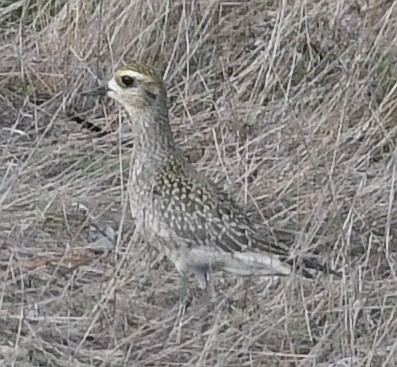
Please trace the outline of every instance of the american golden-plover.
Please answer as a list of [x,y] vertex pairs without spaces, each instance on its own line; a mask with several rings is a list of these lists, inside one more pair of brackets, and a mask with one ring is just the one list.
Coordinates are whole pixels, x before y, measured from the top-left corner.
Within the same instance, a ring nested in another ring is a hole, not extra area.
[[239,205],[221,188],[193,168],[175,144],[169,122],[166,88],[161,77],[151,67],[136,63],[132,63],[118,69],[107,85],[99,90],[120,103],[129,114],[134,140],[134,158],[131,179],[129,183],[131,211],[136,223],[137,228],[144,236],[148,244],[153,245],[165,254],[175,265],[186,285],[187,274],[193,272],[201,289],[207,288],[209,275],[213,272],[221,270],[239,275],[290,275],[295,267],[299,267],[302,274],[311,274],[308,269],[326,271],[325,267],[313,258],[305,256],[299,260],[299,266],[294,266],[296,260],[286,246],[265,242],[263,233],[265,228],[251,222]]

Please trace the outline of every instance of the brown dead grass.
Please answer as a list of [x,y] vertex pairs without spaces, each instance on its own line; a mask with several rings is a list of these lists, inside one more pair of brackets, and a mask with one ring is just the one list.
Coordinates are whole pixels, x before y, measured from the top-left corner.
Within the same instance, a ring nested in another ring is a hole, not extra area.
[[[25,366],[396,366],[397,302],[396,258],[397,248],[396,163],[397,9],[393,1],[248,1],[224,2],[113,0],[98,2],[82,0],[62,1],[6,1],[0,11],[0,76],[0,277],[0,365]],[[319,254],[344,273],[342,279],[324,277],[310,285],[294,277],[275,282],[216,277],[212,306],[208,308],[195,304],[183,314],[177,307],[179,284],[175,269],[134,235],[123,189],[128,178],[129,148],[116,136],[99,137],[83,130],[67,116],[76,113],[103,127],[124,117],[112,103],[79,96],[109,74],[124,58],[148,62],[164,72],[169,91],[172,122],[178,140],[196,166],[231,189],[258,220],[295,234],[291,247]]]

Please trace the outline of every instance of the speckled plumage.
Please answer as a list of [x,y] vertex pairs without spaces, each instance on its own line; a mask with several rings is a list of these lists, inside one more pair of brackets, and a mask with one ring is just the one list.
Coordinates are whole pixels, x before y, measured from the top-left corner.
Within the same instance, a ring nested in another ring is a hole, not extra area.
[[[199,173],[190,165],[181,152],[175,145],[170,128],[166,100],[166,91],[162,80],[154,70],[147,66],[134,63],[120,68],[108,85],[108,95],[122,104],[129,114],[134,138],[134,159],[131,182],[129,182],[131,211],[139,230],[145,235],[147,243],[155,246],[173,261],[180,274],[185,277],[190,272],[194,272],[202,289],[207,286],[209,275],[212,271],[222,270],[241,275],[261,274],[266,275],[274,274],[287,275],[292,271],[292,262],[288,249],[282,246],[265,242],[261,227],[251,222],[234,200],[219,187]],[[302,263],[315,269],[322,269],[322,265],[307,259]]]

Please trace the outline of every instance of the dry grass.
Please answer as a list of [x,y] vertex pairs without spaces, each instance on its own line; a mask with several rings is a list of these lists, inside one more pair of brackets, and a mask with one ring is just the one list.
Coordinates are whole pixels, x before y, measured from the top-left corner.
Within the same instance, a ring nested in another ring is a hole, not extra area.
[[[33,0],[29,1],[4,1],[0,11],[0,102],[1,123],[0,130],[0,365],[22,366],[351,366],[397,366],[396,194],[397,80],[397,11],[395,2],[382,0],[336,1],[164,1],[120,0],[98,1]],[[97,124],[118,123],[123,116],[111,102],[82,98],[79,93],[94,86],[97,80],[107,78],[121,59],[145,61],[164,71],[169,91],[173,127],[178,140],[196,166],[226,185],[259,221],[266,221],[270,227],[295,232],[294,248],[317,253],[343,272],[342,279],[323,277],[311,285],[293,277],[274,282],[216,277],[213,305],[208,309],[196,304],[181,315],[177,306],[179,283],[175,269],[134,235],[124,192],[129,165],[129,149],[116,134],[104,137],[85,131],[68,117],[75,112]]]

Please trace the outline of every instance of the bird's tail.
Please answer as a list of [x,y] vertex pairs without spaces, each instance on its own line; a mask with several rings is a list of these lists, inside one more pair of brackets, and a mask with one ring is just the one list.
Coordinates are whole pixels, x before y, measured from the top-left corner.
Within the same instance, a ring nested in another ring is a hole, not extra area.
[[297,257],[295,258],[286,260],[286,263],[290,265],[297,273],[301,273],[304,276],[308,278],[313,278],[315,274],[321,273],[333,275],[341,277],[341,274],[334,270],[327,264],[320,263],[316,258],[312,257]]

